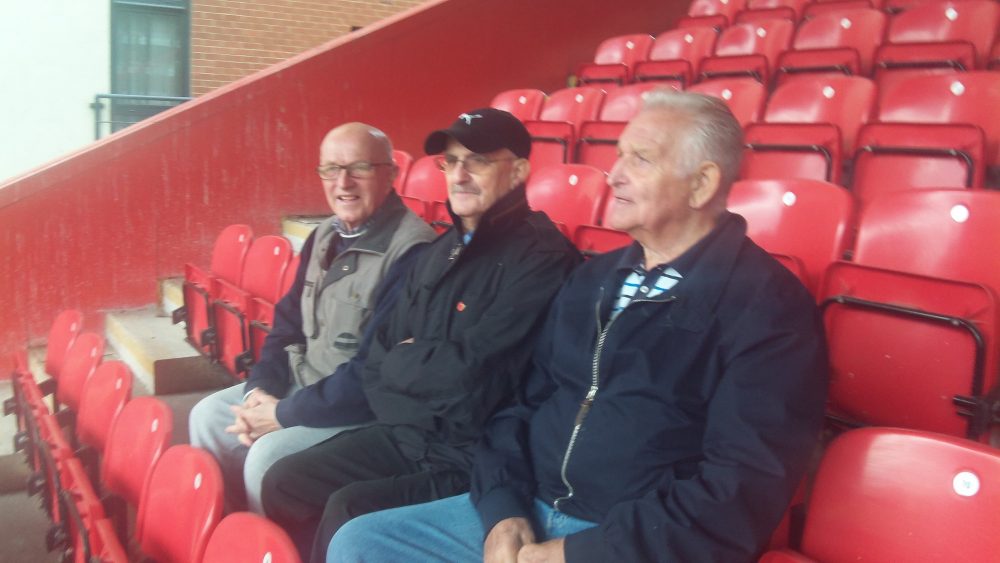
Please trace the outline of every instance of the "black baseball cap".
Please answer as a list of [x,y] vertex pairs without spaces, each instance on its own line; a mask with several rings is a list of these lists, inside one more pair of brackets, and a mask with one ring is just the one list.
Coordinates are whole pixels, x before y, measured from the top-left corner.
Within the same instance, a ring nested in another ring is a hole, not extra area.
[[470,150],[476,153],[488,153],[505,147],[521,158],[528,158],[531,148],[531,139],[529,133],[520,120],[508,112],[493,108],[480,108],[460,114],[454,123],[448,128],[432,132],[425,141],[424,149],[428,155],[439,154],[445,150],[449,137],[454,139]]

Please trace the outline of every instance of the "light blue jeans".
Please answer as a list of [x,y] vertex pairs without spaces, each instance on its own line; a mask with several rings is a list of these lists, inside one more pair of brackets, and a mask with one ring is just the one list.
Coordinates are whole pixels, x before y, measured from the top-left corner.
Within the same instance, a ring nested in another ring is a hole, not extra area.
[[[303,450],[325,440],[342,431],[356,426],[317,428],[298,426],[286,428],[269,433],[256,440],[250,448],[242,445],[236,436],[225,432],[225,428],[234,422],[235,417],[229,409],[230,405],[242,405],[244,383],[211,394],[197,403],[190,413],[189,422],[189,437],[192,445],[209,451],[218,461],[224,477],[227,504],[231,510],[243,509],[244,501],[248,510],[263,515],[263,508],[261,500],[261,484],[265,472],[279,459]],[[297,390],[297,385],[290,392]]]
[[[327,551],[327,563],[354,562],[390,562],[409,561],[432,562],[481,562],[483,558],[483,543],[485,536],[479,516],[471,502],[468,493],[432,502],[376,512],[357,517],[341,527],[332,540]],[[566,536],[592,527],[597,524],[560,513],[536,498],[532,516],[539,542]]]

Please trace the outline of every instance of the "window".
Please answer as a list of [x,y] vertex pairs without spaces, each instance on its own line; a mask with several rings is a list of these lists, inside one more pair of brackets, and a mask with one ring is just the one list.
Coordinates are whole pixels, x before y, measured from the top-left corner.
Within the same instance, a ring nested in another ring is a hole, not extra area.
[[[189,0],[150,0],[138,1],[112,0],[111,51],[111,86],[114,97],[111,101],[111,118],[113,131],[177,105],[183,101],[169,98],[186,98],[189,94]],[[168,99],[146,99],[150,96]]]

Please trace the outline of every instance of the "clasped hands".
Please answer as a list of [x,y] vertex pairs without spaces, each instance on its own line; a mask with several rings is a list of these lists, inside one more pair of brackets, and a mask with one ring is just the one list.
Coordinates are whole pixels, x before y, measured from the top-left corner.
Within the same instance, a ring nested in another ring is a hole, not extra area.
[[503,520],[497,523],[487,536],[484,545],[484,563],[564,563],[564,538],[559,538],[540,543],[535,543],[535,535],[528,519],[517,517]]
[[237,405],[229,406],[235,417],[235,422],[224,430],[228,433],[236,434],[240,443],[248,447],[257,439],[268,433],[282,428],[276,417],[276,406],[279,399],[258,388],[252,391],[241,406]]

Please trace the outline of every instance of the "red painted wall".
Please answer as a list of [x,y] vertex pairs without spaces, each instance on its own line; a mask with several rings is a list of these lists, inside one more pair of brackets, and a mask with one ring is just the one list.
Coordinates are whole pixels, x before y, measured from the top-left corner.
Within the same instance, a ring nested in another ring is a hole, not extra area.
[[100,310],[147,305],[156,300],[157,279],[179,274],[185,260],[206,264],[214,238],[225,225],[238,222],[251,224],[257,234],[277,233],[282,214],[326,212],[315,170],[318,141],[331,126],[350,120],[368,121],[389,133],[399,147],[419,155],[423,137],[432,129],[447,125],[461,111],[484,105],[500,90],[523,87],[557,90],[579,63],[590,59],[597,44],[610,35],[667,30],[686,8],[688,2],[577,0],[437,0],[317,48],[149,120],[0,187],[0,353],[45,334],[57,311],[76,306],[87,312],[86,328],[100,330]]

